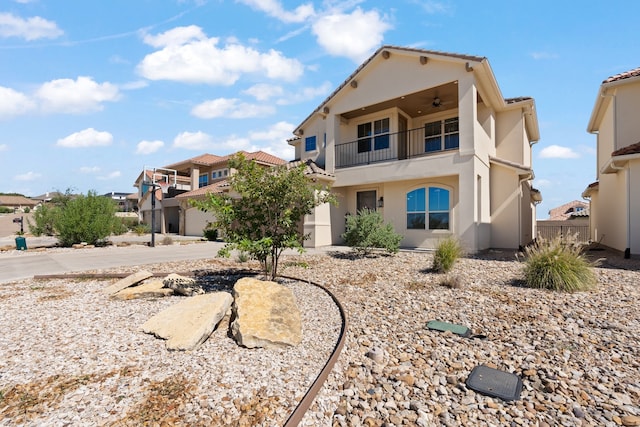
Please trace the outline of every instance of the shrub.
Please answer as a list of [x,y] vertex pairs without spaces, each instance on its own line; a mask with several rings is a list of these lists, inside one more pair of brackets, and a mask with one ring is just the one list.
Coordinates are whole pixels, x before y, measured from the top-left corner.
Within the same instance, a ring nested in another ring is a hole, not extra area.
[[104,242],[107,237],[111,235],[115,224],[118,219],[115,215],[116,210],[116,206],[113,200],[98,195],[91,190],[86,196],[81,195],[68,201],[61,209],[59,214],[55,219],[55,229],[58,233],[58,237],[59,241],[62,246],[70,246],[77,243],[85,242],[89,244],[98,245]]
[[208,223],[206,228],[203,230],[203,234],[205,238],[209,241],[216,241],[218,237],[218,229],[214,227],[211,223]]
[[559,235],[550,240],[539,237],[535,243],[525,248],[524,253],[524,274],[527,287],[569,292],[589,290],[595,287],[598,282],[590,264],[583,254],[583,245],[578,242],[576,236],[570,236],[564,237]]
[[28,207],[25,207],[23,211],[25,212],[23,213],[30,213],[31,211],[30,207],[26,206]]
[[463,254],[462,248],[458,240],[453,237],[449,237],[439,242],[439,243],[434,254],[433,264],[432,268],[437,272],[442,273],[450,272],[456,262]]
[[146,224],[139,224],[135,226],[134,226],[132,230],[133,232],[139,236],[150,233],[151,229],[150,225]]
[[27,223],[30,231],[34,236],[39,237],[43,235],[52,236],[55,234],[55,224],[56,218],[60,211],[60,208],[56,206],[43,205],[34,211],[33,216],[34,224],[27,218]]
[[162,244],[165,245],[173,245],[174,242],[172,237],[168,236],[165,236],[162,241]]
[[5,213],[14,213],[14,209],[3,206],[0,206],[0,214]]
[[379,212],[373,210],[363,209],[358,212],[357,215],[351,215],[347,217],[346,226],[346,232],[341,235],[347,245],[351,247],[358,253],[362,255],[368,255],[374,249],[384,249],[390,253],[397,253],[402,236],[396,233],[390,223],[384,224],[382,216]]

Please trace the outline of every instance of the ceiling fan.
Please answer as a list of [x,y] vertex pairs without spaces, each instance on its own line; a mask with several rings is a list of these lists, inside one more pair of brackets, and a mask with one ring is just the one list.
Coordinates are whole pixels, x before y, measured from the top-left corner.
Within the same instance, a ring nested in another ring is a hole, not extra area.
[[431,106],[434,108],[440,108],[444,106],[452,103],[454,101],[443,101],[440,97],[436,96],[435,96],[432,101]]

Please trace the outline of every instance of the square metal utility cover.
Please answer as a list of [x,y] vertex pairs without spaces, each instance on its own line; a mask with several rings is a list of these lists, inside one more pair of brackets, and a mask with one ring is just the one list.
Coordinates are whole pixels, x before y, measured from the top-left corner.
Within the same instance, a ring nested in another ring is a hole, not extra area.
[[455,334],[459,335],[463,337],[468,337],[471,335],[471,331],[468,327],[461,325],[455,324],[434,320],[427,322],[427,328],[444,332],[445,331],[450,331]]
[[469,388],[483,394],[494,397],[497,397],[506,401],[519,400],[522,387],[522,381],[520,377],[512,373],[498,370],[485,365],[481,365],[474,368],[467,379],[466,384]]

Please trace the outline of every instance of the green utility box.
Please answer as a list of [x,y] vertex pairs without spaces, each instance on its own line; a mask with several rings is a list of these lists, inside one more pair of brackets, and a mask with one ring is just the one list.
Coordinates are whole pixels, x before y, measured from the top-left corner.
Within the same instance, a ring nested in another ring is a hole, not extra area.
[[26,240],[24,237],[20,236],[15,238],[16,245],[16,249],[19,250],[27,250]]

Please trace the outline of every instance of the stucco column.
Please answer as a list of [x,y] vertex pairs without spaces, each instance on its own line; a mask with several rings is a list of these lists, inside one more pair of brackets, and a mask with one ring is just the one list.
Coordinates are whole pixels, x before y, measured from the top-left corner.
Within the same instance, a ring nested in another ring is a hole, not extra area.
[[[326,146],[324,149],[324,170],[330,173],[335,173],[335,146],[340,134],[339,130],[340,128],[340,118],[333,114],[329,114],[326,118],[325,128],[326,132]],[[325,143],[321,140],[321,144]]]
[[459,134],[460,144],[459,148],[461,156],[472,155],[475,153],[475,128],[477,125],[477,90],[473,73],[467,73],[464,77],[458,80],[459,125]]

